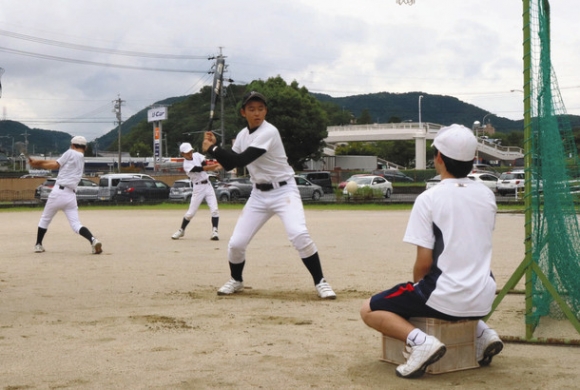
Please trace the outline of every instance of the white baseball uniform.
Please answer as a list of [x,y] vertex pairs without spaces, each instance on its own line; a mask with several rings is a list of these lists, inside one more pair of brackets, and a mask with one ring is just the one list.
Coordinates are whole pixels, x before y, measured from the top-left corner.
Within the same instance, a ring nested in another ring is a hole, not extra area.
[[75,191],[81,179],[84,168],[84,155],[81,153],[72,149],[68,149],[57,161],[60,167],[56,182],[49,196],[38,225],[39,228],[47,229],[56,213],[60,210],[64,212],[74,233],[78,233],[82,226],[79,219],[76,195]]
[[214,189],[209,179],[207,172],[201,168],[206,165],[205,156],[196,152],[192,154],[192,160],[183,159],[183,168],[193,184],[193,191],[189,207],[184,217],[188,221],[193,218],[202,202],[205,199],[209,207],[212,218],[218,218],[219,216],[218,204]]
[[[228,250],[229,261],[234,264],[238,264],[244,261],[246,249],[250,241],[258,231],[273,215],[277,215],[281,218],[290,241],[303,259],[311,256],[317,252],[316,244],[312,240],[307,229],[302,201],[294,177],[294,171],[288,163],[284,147],[278,130],[265,120],[260,127],[251,133],[246,126],[237,136],[232,150],[239,154],[251,147],[267,151],[254,161],[247,165],[251,180],[254,184],[254,188],[238,220],[229,243]],[[270,185],[274,188],[265,191],[258,189],[263,184]]]

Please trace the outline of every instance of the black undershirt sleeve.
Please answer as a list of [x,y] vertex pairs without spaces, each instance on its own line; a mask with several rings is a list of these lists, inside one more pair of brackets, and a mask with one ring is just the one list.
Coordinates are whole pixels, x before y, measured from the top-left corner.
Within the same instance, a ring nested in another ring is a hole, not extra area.
[[214,145],[208,149],[208,153],[212,154],[215,158],[226,171],[228,171],[236,167],[242,167],[247,165],[254,161],[265,153],[266,150],[253,147],[250,147],[241,153],[237,153],[231,150],[222,149],[221,147]]

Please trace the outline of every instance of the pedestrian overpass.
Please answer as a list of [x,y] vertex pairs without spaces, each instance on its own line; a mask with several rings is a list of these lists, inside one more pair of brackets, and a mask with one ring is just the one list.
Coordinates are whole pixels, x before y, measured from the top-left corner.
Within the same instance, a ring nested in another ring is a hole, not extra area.
[[[426,169],[426,141],[434,139],[436,135],[443,125],[425,122],[421,123],[406,122],[402,123],[395,123],[360,125],[332,126],[327,127],[328,136],[324,141],[329,145],[336,145],[341,143],[356,142],[415,140],[415,153],[416,169]],[[523,150],[518,147],[506,147],[491,143],[483,139],[478,139],[478,143],[477,156],[478,160],[497,160],[503,164],[511,164],[515,159],[523,157]]]

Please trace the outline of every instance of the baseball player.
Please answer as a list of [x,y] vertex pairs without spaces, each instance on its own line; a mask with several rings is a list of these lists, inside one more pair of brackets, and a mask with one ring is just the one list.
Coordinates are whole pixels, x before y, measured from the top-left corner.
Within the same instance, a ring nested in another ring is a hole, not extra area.
[[37,238],[35,248],[35,253],[41,253],[45,251],[42,241],[53,218],[59,210],[62,210],[65,214],[73,231],[78,234],[86,238],[91,244],[93,254],[100,254],[102,251],[102,245],[100,241],[94,237],[87,227],[83,226],[79,219],[76,195],[76,189],[82,177],[84,169],[84,154],[87,142],[85,138],[81,136],[76,136],[72,138],[70,148],[58,160],[38,160],[29,158],[28,161],[31,167],[50,170],[59,170],[55,184],[49,196],[38,225]]
[[219,214],[217,199],[212,185],[208,177],[207,171],[213,171],[221,169],[221,165],[217,164],[209,164],[203,155],[194,151],[190,143],[182,143],[180,146],[180,155],[184,157],[183,168],[193,184],[193,193],[191,198],[189,207],[183,218],[180,229],[172,235],[172,239],[176,240],[184,236],[185,229],[195,214],[204,198],[210,209],[212,229],[211,240],[215,241],[219,240],[218,232]]
[[335,299],[336,295],[324,278],[316,245],[312,240],[307,229],[302,201],[294,177],[294,171],[288,163],[281,137],[276,127],[266,121],[267,106],[266,99],[261,93],[249,92],[242,101],[241,115],[247,120],[247,126],[238,134],[231,150],[226,150],[217,145],[215,135],[211,132],[206,132],[202,149],[211,153],[226,170],[241,166],[247,166],[254,188],[237,222],[228,246],[228,255],[231,277],[218,291],[218,295],[230,295],[243,289],[243,281],[242,274],[246,259],[246,249],[253,237],[259,230],[274,214],[281,218],[289,239],[299,254],[312,277],[319,296],[324,299]]

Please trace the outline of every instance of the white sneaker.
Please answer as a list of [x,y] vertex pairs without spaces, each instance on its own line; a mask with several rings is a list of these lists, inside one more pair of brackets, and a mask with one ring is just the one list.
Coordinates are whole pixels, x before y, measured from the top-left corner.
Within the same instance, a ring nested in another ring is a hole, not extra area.
[[217,228],[214,227],[212,230],[211,240],[214,240],[215,241],[219,240],[218,232]]
[[396,369],[397,376],[407,378],[417,378],[422,376],[425,372],[428,366],[436,362],[446,354],[446,346],[433,336],[427,335],[425,342],[421,345],[410,347],[410,353],[405,364],[399,365]]
[[91,246],[92,246],[92,253],[95,254],[100,254],[102,251],[102,244],[97,238],[93,239]]
[[178,231],[173,234],[171,238],[175,240],[176,240],[184,236],[184,230],[180,228]]
[[35,247],[35,253],[40,253],[45,252],[45,250],[41,244],[36,244]]
[[243,282],[240,282],[233,279],[231,279],[223,285],[218,291],[217,294],[220,295],[229,295],[239,291],[243,290],[244,287]]
[[336,299],[336,295],[329,284],[327,283],[325,279],[322,279],[320,283],[316,285],[316,287],[319,297],[323,299]]
[[493,356],[499,354],[503,348],[503,343],[495,330],[489,328],[484,330],[481,336],[476,339],[476,358],[480,366],[486,366],[490,364],[492,360]]

